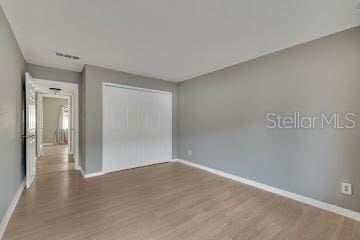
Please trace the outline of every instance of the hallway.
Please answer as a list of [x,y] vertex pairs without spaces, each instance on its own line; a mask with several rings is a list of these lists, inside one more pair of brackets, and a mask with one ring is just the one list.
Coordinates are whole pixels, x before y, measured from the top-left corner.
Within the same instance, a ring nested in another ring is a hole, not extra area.
[[38,158],[37,163],[37,175],[41,175],[60,172],[66,171],[73,170],[75,169],[75,165],[73,155],[69,153],[68,149],[68,145],[50,145],[48,146],[44,146],[42,150],[41,156]]

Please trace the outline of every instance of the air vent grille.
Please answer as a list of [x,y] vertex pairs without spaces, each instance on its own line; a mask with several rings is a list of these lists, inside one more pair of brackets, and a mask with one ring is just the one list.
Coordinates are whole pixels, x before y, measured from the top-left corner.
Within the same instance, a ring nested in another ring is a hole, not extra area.
[[80,57],[68,54],[61,53],[59,52],[54,53],[57,55],[55,56],[66,58],[75,60],[79,60],[80,58]]

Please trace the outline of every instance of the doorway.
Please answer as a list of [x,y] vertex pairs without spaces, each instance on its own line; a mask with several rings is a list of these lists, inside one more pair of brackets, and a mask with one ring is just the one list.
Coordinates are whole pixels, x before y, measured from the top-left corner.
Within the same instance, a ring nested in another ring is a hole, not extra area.
[[61,172],[66,171],[79,170],[78,157],[78,86],[75,84],[46,80],[34,79],[36,96],[36,153],[37,157],[36,166],[36,176]]
[[75,169],[73,154],[70,152],[71,138],[71,119],[70,96],[65,95],[37,93],[38,113],[38,148],[37,175],[48,174],[50,173],[66,171]]

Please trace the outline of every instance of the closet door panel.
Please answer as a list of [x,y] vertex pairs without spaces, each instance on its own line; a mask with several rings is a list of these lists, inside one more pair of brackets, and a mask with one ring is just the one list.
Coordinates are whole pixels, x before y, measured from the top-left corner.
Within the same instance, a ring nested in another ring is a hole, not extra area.
[[115,171],[170,161],[172,157],[172,123],[171,94],[137,90],[132,89],[104,86],[103,94],[103,168],[105,172]]

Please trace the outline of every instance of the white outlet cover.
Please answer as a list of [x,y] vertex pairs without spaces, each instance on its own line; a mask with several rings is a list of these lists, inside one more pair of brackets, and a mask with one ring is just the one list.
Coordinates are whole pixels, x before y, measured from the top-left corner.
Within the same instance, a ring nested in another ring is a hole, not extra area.
[[342,182],[341,185],[341,193],[349,195],[352,195],[352,185],[350,183],[346,183]]

